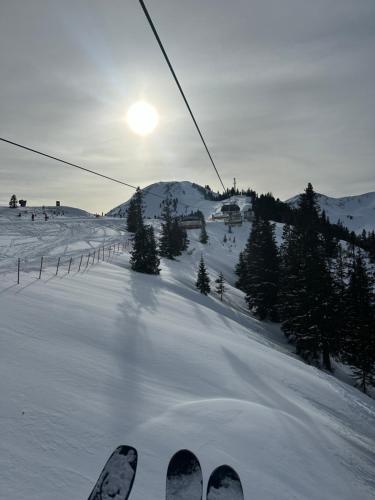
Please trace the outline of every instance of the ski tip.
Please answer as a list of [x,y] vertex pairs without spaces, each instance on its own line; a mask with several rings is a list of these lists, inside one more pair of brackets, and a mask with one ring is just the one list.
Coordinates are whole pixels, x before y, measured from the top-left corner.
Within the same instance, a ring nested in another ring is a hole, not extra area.
[[207,500],[214,500],[218,499],[229,500],[244,500],[243,490],[240,478],[236,471],[231,467],[227,465],[221,465],[213,471],[209,479],[207,489]]
[[166,481],[166,500],[202,500],[203,492],[203,480],[201,466],[196,456],[191,451],[183,449],[173,455],[169,463]]
[[107,461],[92,492],[91,493],[88,500],[104,500],[114,498],[118,500],[127,500],[132,489],[135,477],[138,457],[137,450],[131,446],[121,445],[115,449]]
[[167,474],[167,477],[176,476],[183,474],[190,474],[195,471],[201,469],[201,467],[198,458],[189,450],[185,449],[181,449],[173,455],[169,463]]

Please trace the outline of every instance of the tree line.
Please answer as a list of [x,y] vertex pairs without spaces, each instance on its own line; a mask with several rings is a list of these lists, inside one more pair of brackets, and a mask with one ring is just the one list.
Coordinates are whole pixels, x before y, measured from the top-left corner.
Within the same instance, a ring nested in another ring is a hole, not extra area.
[[[151,274],[159,274],[160,257],[164,257],[172,260],[188,248],[189,242],[186,229],[180,225],[178,217],[173,215],[174,200],[167,200],[163,203],[162,220],[160,236],[158,241],[156,241],[153,226],[144,224],[143,209],[143,194],[140,188],[137,188],[136,192],[130,201],[127,213],[127,230],[133,234],[133,247],[131,253],[131,268],[136,271]],[[200,235],[200,242],[205,244],[208,240],[204,216],[202,212],[198,212],[199,217],[201,218],[202,224]]]
[[316,195],[310,183],[299,199],[298,206],[294,211],[293,222],[284,224],[281,248],[276,244],[275,227],[267,218],[257,214],[245,248],[240,254],[236,270],[238,287],[245,292],[245,298],[249,308],[261,319],[281,322],[282,329],[289,341],[295,345],[297,353],[307,361],[332,371],[331,359],[336,359],[350,365],[361,389],[366,392],[369,385],[375,385],[375,311],[374,278],[365,253],[352,238],[343,248],[338,236],[320,212]]

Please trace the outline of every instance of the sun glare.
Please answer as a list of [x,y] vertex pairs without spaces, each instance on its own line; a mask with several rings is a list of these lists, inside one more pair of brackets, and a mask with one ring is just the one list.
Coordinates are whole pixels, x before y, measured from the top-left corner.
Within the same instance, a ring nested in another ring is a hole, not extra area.
[[144,136],[149,134],[153,132],[158,124],[159,118],[157,110],[150,104],[144,101],[138,101],[131,105],[127,113],[126,118],[127,123],[131,130],[135,133],[139,135]]

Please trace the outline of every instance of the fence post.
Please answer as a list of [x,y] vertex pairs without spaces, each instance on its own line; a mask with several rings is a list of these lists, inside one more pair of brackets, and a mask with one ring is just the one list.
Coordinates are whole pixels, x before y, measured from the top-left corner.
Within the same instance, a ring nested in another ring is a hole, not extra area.
[[69,262],[68,273],[69,275],[70,271],[72,262],[72,257],[71,257]]
[[81,255],[80,261],[79,265],[78,272],[80,271],[83,257],[83,255]]
[[17,284],[21,283],[20,282],[20,258],[18,258],[17,273]]
[[56,276],[58,273],[60,262],[60,256],[58,259],[56,271]]
[[41,279],[42,270],[43,262],[43,257],[42,255],[41,260],[39,275],[39,279]]

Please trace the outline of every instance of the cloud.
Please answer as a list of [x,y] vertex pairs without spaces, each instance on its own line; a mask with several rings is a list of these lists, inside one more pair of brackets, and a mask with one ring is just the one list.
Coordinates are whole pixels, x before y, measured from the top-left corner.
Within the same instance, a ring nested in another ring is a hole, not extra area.
[[[238,0],[234,3],[223,0],[177,2],[154,0],[149,8],[224,180],[229,185],[235,175],[240,184],[286,198],[301,190],[311,180],[318,190],[337,196],[375,189],[373,172],[375,155],[375,67],[373,60],[375,45],[375,3],[371,0],[284,0]],[[0,20],[1,67],[0,106],[0,134],[137,185],[167,179],[187,179],[217,188],[218,182],[197,134],[141,10],[136,2],[116,0],[112,2],[71,0],[65,2],[36,0],[30,3],[16,0],[4,3]],[[129,190],[60,166],[0,144],[1,185],[0,199],[6,201],[17,186],[36,202],[60,198],[90,210],[106,211],[128,198]],[[123,121],[128,106],[140,96],[151,101],[159,110],[162,119],[156,133],[144,139],[132,135]]]

